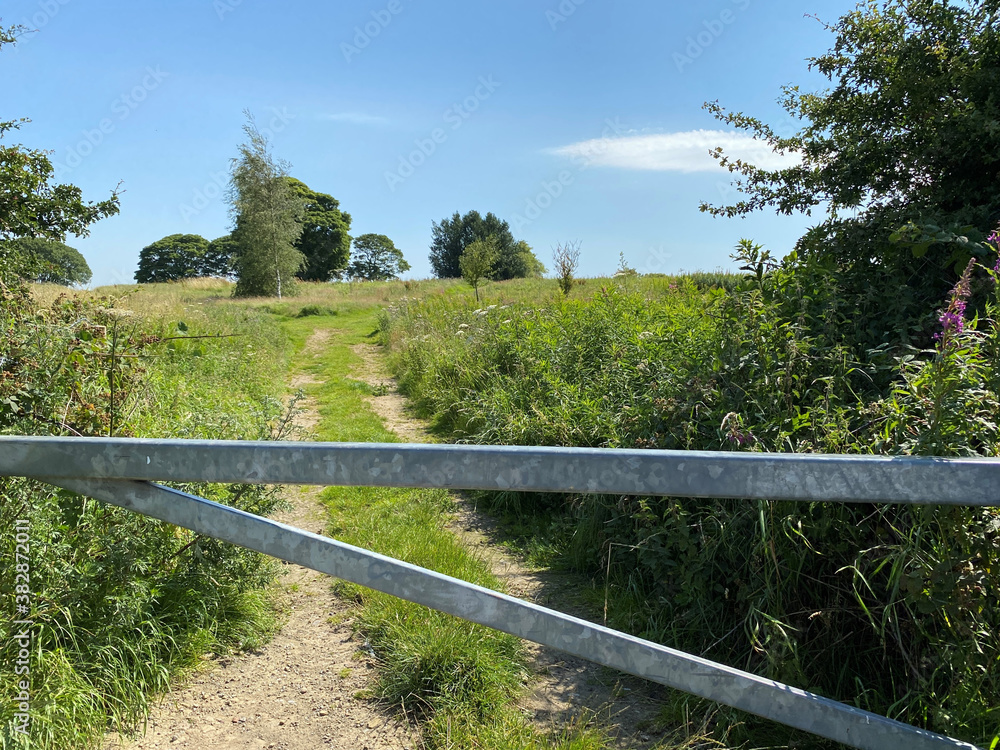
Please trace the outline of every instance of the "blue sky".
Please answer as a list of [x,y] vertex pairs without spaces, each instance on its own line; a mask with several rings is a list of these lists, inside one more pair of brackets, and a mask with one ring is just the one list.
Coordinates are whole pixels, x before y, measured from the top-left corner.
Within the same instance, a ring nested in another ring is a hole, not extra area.
[[730,267],[729,253],[740,237],[751,237],[783,255],[811,220],[770,214],[735,220],[714,219],[697,211],[700,201],[719,202],[737,197],[706,152],[710,143],[748,148],[701,107],[707,99],[761,117],[788,133],[794,126],[776,103],[782,84],[821,89],[826,82],[807,68],[806,58],[828,50],[833,38],[810,14],[830,23],[856,5],[852,0],[707,0],[698,3],[590,0],[494,0],[490,2],[407,0],[266,3],[261,0],[189,0],[87,3],[82,0],[3,0],[0,19],[38,29],[0,54],[0,119],[30,117],[33,121],[8,139],[51,151],[60,180],[79,184],[88,200],[102,199],[121,182],[121,215],[96,224],[89,238],[69,238],[94,269],[94,283],[131,282],[141,247],[166,235],[184,232],[215,238],[230,230],[225,191],[230,161],[242,139],[243,109],[253,112],[260,128],[270,130],[275,155],[291,163],[290,173],[317,190],[332,194],[353,217],[352,235],[376,231],[392,238],[413,266],[412,277],[429,277],[428,249],[432,222],[471,209],[499,214],[550,265],[552,246],[567,241],[581,242],[581,276],[613,273],[622,252],[630,265],[646,273]]

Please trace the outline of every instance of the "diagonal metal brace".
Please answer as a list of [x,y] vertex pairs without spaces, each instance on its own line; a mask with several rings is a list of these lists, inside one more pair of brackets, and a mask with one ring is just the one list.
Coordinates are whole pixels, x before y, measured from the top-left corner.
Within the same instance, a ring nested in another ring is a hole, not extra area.
[[869,750],[938,750],[949,749],[979,750],[973,745],[936,734],[795,688],[623,633],[416,566],[182,492],[152,484],[128,480],[43,478],[47,482],[205,535],[217,538],[410,601],[695,695],[721,703],[854,747]]

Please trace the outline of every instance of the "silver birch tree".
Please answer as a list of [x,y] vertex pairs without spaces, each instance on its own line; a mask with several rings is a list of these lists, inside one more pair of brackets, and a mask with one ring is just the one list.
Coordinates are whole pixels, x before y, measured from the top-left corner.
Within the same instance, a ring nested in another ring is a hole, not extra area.
[[294,293],[295,274],[304,264],[304,256],[293,246],[302,233],[304,206],[289,188],[287,177],[289,164],[272,156],[269,141],[259,130],[251,114],[246,111],[247,121],[243,128],[248,140],[239,146],[239,157],[232,159],[229,191],[230,211],[234,221],[233,239],[238,249],[234,259],[237,281],[235,296],[281,296]]

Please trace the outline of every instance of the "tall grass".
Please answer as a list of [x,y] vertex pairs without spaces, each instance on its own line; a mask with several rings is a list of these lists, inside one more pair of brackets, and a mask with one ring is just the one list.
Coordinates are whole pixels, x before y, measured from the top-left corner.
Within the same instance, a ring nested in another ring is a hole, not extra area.
[[[456,440],[484,443],[687,449],[996,456],[999,442],[993,405],[1000,396],[999,332],[991,323],[926,352],[905,353],[897,361],[885,352],[854,352],[837,335],[835,293],[811,291],[784,269],[731,285],[681,278],[625,279],[587,284],[597,288],[584,299],[528,298],[505,288],[480,308],[461,297],[398,301],[384,311],[379,329],[402,385],[442,434]],[[1000,723],[1000,557],[998,510],[667,498],[531,496],[500,493],[483,498],[500,512],[515,512],[522,530],[540,530],[549,546],[550,561],[589,573],[600,581],[596,597],[610,596],[609,623],[626,630],[898,718],[976,741],[990,741]]]

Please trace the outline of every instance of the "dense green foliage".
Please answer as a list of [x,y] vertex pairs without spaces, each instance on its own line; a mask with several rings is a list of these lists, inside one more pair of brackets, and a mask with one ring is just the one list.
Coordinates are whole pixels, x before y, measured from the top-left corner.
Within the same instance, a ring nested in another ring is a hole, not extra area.
[[[259,222],[261,210],[256,220],[236,212],[233,232],[210,242],[196,234],[172,234],[142,249],[135,277],[136,283],[154,283],[201,277],[230,278],[236,273],[237,267],[243,270],[245,281],[240,288],[240,296],[246,296],[243,290],[257,265],[250,260],[255,257],[252,247],[250,257],[240,260],[244,250],[237,237],[249,238],[254,220]],[[301,216],[301,233],[292,246],[303,256],[302,264],[295,273],[297,278],[307,281],[328,281],[341,276],[347,264],[351,239],[348,234],[351,216],[339,210],[339,203],[331,196],[313,191],[300,181],[287,176],[280,177],[287,187],[287,192],[277,188],[272,196],[261,193],[259,200],[271,210],[275,199],[287,201],[289,194],[299,203],[299,207],[288,205],[291,216]],[[277,163],[271,163],[279,172],[283,167]],[[271,286],[277,287],[277,274]],[[277,258],[285,255],[279,252]]]
[[134,277],[137,283],[154,283],[201,277],[224,277],[230,275],[231,253],[234,248],[228,235],[211,242],[198,234],[175,234],[163,238],[143,248],[140,254],[138,267]]
[[206,276],[228,279],[234,277],[234,266],[235,258],[238,253],[238,246],[230,233],[210,241],[206,255],[204,268]]
[[404,258],[402,253],[386,235],[368,233],[355,238],[353,242],[354,250],[351,262],[347,269],[347,274],[353,279],[372,281],[386,281],[398,278],[401,273],[410,270],[410,265]]
[[[0,649],[0,742],[4,748],[83,748],[99,746],[109,725],[128,732],[144,720],[149,698],[166,687],[169,677],[205,650],[260,642],[269,618],[259,588],[269,577],[269,565],[260,557],[34,481],[0,478],[0,598],[13,605],[17,571],[12,533],[17,521],[27,522],[30,554],[28,609],[18,617],[31,623],[30,722],[24,735],[12,700],[26,676],[14,674],[19,645],[6,631]],[[5,434],[254,437],[270,434],[268,425],[277,408],[273,390],[282,341],[256,317],[237,312],[214,320],[239,339],[186,340],[189,335],[220,332],[193,312],[185,312],[187,324],[175,318],[144,318],[108,298],[89,300],[61,297],[45,307],[35,303],[22,280],[39,267],[12,240],[38,238],[61,241],[67,233],[83,236],[95,220],[118,212],[117,195],[97,204],[83,203],[78,187],[51,184],[53,168],[45,152],[0,146],[0,432]],[[195,487],[203,495],[263,512],[274,506],[275,496],[257,487]],[[10,40],[10,32],[1,32],[0,44]],[[0,124],[0,135],[17,124]]]
[[828,215],[799,240],[797,253],[819,265],[814,283],[833,281],[843,302],[862,323],[860,330],[844,336],[868,347],[891,341],[927,343],[934,325],[933,310],[971,256],[982,259],[989,253],[984,239],[1000,219],[1000,4],[997,0],[869,0],[831,26],[837,40],[829,52],[811,60],[811,66],[829,79],[833,87],[821,93],[801,93],[796,86],[784,89],[784,108],[804,125],[794,136],[782,137],[757,118],[725,113],[716,103],[707,106],[727,123],[750,131],[782,151],[800,155],[801,164],[772,172],[718,154],[721,163],[741,176],[737,183],[747,198],[731,206],[701,207],[719,215],[740,216],[769,206],[785,214],[822,208]]
[[92,277],[91,269],[79,251],[60,242],[38,238],[24,238],[13,241],[15,251],[27,259],[31,259],[31,271],[28,275],[28,280],[43,283],[50,283],[68,286],[76,284],[85,285],[89,283]]
[[[18,518],[30,522],[30,619],[35,634],[31,663],[31,748],[98,747],[108,726],[130,732],[144,721],[149,701],[179,669],[190,667],[204,651],[253,646],[266,637],[271,613],[260,589],[271,577],[272,565],[259,555],[33,481],[0,479],[0,525],[6,537],[0,553],[0,598],[14,602],[14,550],[9,534]],[[124,307],[125,299],[61,297],[43,307],[22,296],[16,306],[6,306],[0,350],[0,434],[260,439],[274,436],[269,426],[280,410],[276,389],[284,369],[284,337],[258,313],[237,308],[200,310],[198,304],[156,306],[146,315]],[[188,485],[192,492],[255,512],[268,513],[278,500],[273,490],[254,486]],[[11,723],[13,703],[0,704],[0,736],[4,747],[22,747]],[[16,642],[6,638],[0,645],[0,664],[14,665]],[[0,669],[0,693],[13,696],[13,670]],[[196,338],[217,333],[231,334],[232,338]]]
[[234,229],[231,237],[238,250],[233,263],[237,281],[235,297],[293,295],[295,277],[304,267],[306,258],[295,246],[301,236],[306,205],[296,193],[287,175],[287,163],[273,159],[269,144],[248,114],[248,123],[243,127],[248,140],[239,147],[239,156],[232,161],[230,196]]
[[297,179],[285,177],[293,196],[304,204],[304,212],[302,220],[302,233],[294,244],[296,249],[305,257],[304,265],[296,276],[303,281],[329,281],[339,278],[347,266],[350,253],[351,239],[349,235],[351,215],[339,209],[339,202],[330,195],[314,191]]
[[[404,388],[449,437],[479,443],[725,450],[996,456],[1000,445],[996,416],[1000,408],[1000,329],[991,322],[1000,315],[995,272],[980,267],[940,316],[945,329],[935,348],[892,357],[878,351],[865,358],[844,347],[828,308],[813,308],[813,291],[792,267],[769,269],[768,257],[750,242],[738,249],[749,276],[735,291],[700,290],[688,279],[621,277],[588,300],[565,300],[554,290],[546,301],[513,301],[504,285],[491,288],[495,304],[476,311],[454,297],[408,302],[389,308],[380,326]],[[927,727],[980,741],[996,732],[1000,687],[1000,516],[996,509],[881,506],[631,497],[572,497],[518,496],[507,493],[486,498],[496,509],[512,511],[540,536],[528,546],[557,547],[562,563],[609,580],[609,624]],[[961,300],[976,292],[989,299],[981,326],[961,319]]]
[[462,215],[456,212],[452,217],[433,223],[430,256],[432,270],[438,278],[462,278],[460,259],[468,246],[475,241],[493,237],[497,251],[489,277],[498,280],[535,277],[545,273],[545,269],[526,242],[515,240],[508,224],[489,212],[484,218],[475,210]]
[[[51,183],[54,171],[46,152],[41,150],[30,150],[18,145],[12,146],[0,145],[0,238],[0,242],[21,238],[38,237],[60,241],[68,234],[86,236],[88,226],[99,219],[119,212],[117,195],[97,203],[84,203],[80,189],[72,185]],[[20,127],[28,120],[0,122],[0,139],[9,131]]]

